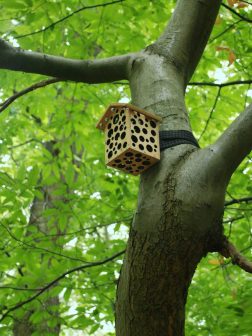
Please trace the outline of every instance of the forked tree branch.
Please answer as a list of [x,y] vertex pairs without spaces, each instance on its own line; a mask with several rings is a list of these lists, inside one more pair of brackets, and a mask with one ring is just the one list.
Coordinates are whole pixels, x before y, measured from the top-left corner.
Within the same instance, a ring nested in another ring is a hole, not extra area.
[[221,0],[179,0],[171,19],[164,33],[149,49],[152,50],[156,53],[168,58],[173,63],[183,72],[185,79],[185,84],[187,84],[193,73],[200,59],[210,35],[221,4]]
[[230,242],[228,240],[225,236],[223,240],[223,245],[219,252],[226,258],[231,258],[233,264],[237,265],[238,266],[244,270],[249,273],[252,273],[252,263],[243,256],[241,254],[234,245]]
[[241,85],[252,84],[252,79],[250,80],[240,80],[227,82],[223,83],[205,82],[192,82],[188,83],[188,86],[204,86],[219,87],[221,88],[234,85]]
[[0,68],[12,70],[45,75],[58,78],[62,80],[69,80],[77,82],[92,83],[100,83],[111,82],[128,78],[128,64],[131,57],[131,54],[126,55],[94,60],[80,60],[54,56],[41,53],[26,51],[19,48],[15,48],[5,41],[0,38]]
[[213,161],[214,160],[215,169],[221,171],[224,176],[226,176],[227,180],[229,179],[235,170],[245,157],[249,154],[252,149],[252,102],[244,112],[239,115],[234,121],[224,132],[214,144],[209,147],[214,153]]
[[34,84],[16,93],[7,99],[2,103],[0,103],[0,113],[4,111],[7,107],[17,99],[22,96],[28,93],[38,89],[54,83],[61,81],[61,80],[57,78],[52,78],[54,79],[48,79]]
[[71,269],[65,272],[53,280],[43,287],[35,294],[29,298],[23,301],[22,301],[8,309],[3,313],[1,319],[0,317],[0,322],[2,322],[9,314],[10,313],[31,302],[36,299],[46,291],[56,284],[68,275],[78,271],[97,266],[102,265],[111,261],[117,258],[126,252],[123,250],[112,256],[108,258],[101,261],[94,262],[90,262],[89,264],[79,266]]

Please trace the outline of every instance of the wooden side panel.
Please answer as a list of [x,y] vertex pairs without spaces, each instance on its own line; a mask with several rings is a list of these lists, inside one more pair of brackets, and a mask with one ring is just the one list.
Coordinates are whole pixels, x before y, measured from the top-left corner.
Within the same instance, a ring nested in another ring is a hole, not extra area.
[[132,105],[122,104],[112,104],[105,114],[106,118],[104,120],[103,124],[106,123],[104,131],[105,131],[105,161],[107,165],[124,171],[125,172],[137,175],[141,173],[160,160],[159,131],[159,121],[151,115],[142,113]]

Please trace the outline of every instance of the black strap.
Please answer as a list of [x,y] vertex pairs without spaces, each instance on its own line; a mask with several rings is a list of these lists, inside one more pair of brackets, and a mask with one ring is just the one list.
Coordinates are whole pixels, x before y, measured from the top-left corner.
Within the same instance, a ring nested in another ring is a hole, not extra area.
[[191,132],[184,130],[177,130],[173,131],[161,131],[159,132],[160,142],[160,149],[161,151],[167,148],[173,147],[182,144],[190,144],[195,146],[199,148],[199,145],[197,141]]

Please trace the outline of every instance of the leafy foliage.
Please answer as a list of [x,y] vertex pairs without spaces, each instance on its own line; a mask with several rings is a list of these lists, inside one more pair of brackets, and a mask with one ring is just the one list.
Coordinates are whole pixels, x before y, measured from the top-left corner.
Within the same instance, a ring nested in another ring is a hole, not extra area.
[[[136,203],[138,179],[104,167],[103,136],[94,126],[106,106],[113,102],[131,100],[127,83],[92,85],[59,82],[22,96],[0,115],[0,154],[1,238],[0,309],[2,314],[24,301],[66,271],[87,263],[103,260],[125,249],[127,234]],[[175,1],[138,1],[128,0],[104,6],[94,7],[109,2],[104,0],[68,1],[3,0],[0,5],[2,16],[0,23],[1,36],[22,48],[72,58],[100,58],[138,50],[153,42],[161,33],[174,7]],[[9,313],[0,325],[0,335],[12,334],[13,326],[28,315],[29,323],[34,326],[33,335],[53,335],[47,330],[61,324],[61,335],[113,335],[115,289],[122,261],[120,257],[110,262],[73,273],[65,277],[34,300]],[[249,276],[216,255],[210,255],[202,261],[192,282],[187,309],[187,336],[249,335],[251,331],[251,304],[252,292]],[[222,7],[209,43],[191,82],[210,82],[243,81],[251,78],[251,25]],[[249,84],[228,86],[220,88],[209,86],[188,86],[186,98],[193,129],[203,148],[214,141],[251,100],[252,92]],[[238,203],[225,208],[224,220],[227,235],[249,257],[251,250],[251,203]],[[11,72],[1,70],[0,75],[1,88],[0,93],[2,102],[15,93],[43,79],[43,76]],[[238,199],[251,195],[251,157],[247,157],[233,176],[226,199]],[[251,13],[251,7],[228,2],[234,10],[248,18]],[[50,300],[59,297],[60,304],[52,305]]]

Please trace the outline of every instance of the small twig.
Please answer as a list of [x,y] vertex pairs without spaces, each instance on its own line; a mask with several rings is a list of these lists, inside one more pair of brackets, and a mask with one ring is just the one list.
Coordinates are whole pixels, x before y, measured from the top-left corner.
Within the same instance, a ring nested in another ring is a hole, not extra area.
[[206,82],[191,82],[187,85],[190,86],[209,86],[222,88],[227,86],[238,85],[252,84],[252,80],[241,80],[237,81],[232,81],[224,83],[220,83]]
[[33,142],[36,142],[42,144],[42,142],[37,139],[33,138],[31,139],[30,139],[22,143],[19,143],[19,144],[7,147],[9,151],[10,150],[11,150],[24,146]]
[[12,96],[10,97],[2,103],[0,105],[0,113],[2,112],[12,103],[18,98],[26,94],[35,90],[46,86],[57,82],[62,81],[62,79],[54,78],[50,79],[44,80],[43,81],[36,83],[16,93]]
[[25,288],[20,287],[4,286],[0,286],[0,290],[3,289],[10,289],[18,291],[39,291],[42,289],[40,288],[27,288],[23,287]]
[[209,44],[213,42],[215,40],[222,36],[227,32],[232,29],[235,25],[243,21],[242,19],[239,20],[230,25],[223,31],[215,36],[211,39],[209,40]]
[[233,199],[229,201],[226,201],[224,205],[227,206],[235,204],[244,202],[247,203],[251,202],[252,200],[252,196],[250,197],[246,197],[238,199]]
[[51,28],[56,27],[54,26],[68,19],[74,15],[80,12],[85,10],[90,9],[101,7],[107,7],[105,6],[116,4],[122,2],[126,0],[117,0],[110,2],[101,4],[86,6],[82,7],[77,10],[72,12],[66,16],[60,19],[41,29],[33,32],[17,36],[14,37],[17,39],[33,35],[44,32]]
[[234,217],[230,218],[222,221],[223,224],[232,223],[239,220],[244,218],[244,215],[240,215],[242,216]]
[[11,238],[16,241],[20,244],[29,248],[47,253],[71,260],[86,263],[87,261],[83,259],[79,258],[77,258],[65,255],[65,254],[60,253],[44,248],[34,245],[29,244],[19,239],[11,232],[9,228],[4,225],[5,224],[1,223],[0,224],[8,233]]
[[247,22],[252,23],[252,19],[248,19],[250,18],[245,17],[234,10],[234,9],[223,3],[221,5],[227,9],[235,15],[242,19],[242,20]]
[[89,264],[79,266],[71,269],[67,271],[59,276],[42,288],[41,289],[40,291],[29,298],[25,300],[20,302],[16,305],[10,308],[4,313],[0,319],[0,323],[1,322],[8,316],[10,312],[14,311],[30,302],[34,300],[47,290],[57,283],[59,281],[66,277],[65,276],[70,274],[84,269],[102,265],[115,259],[125,253],[125,250],[124,250],[108,258],[101,261],[94,262],[90,262]]
[[240,254],[240,253],[232,243],[228,241],[228,239],[224,236],[222,247],[219,252],[226,258],[231,258],[233,264],[237,265],[244,270],[249,273],[252,273],[252,262],[248,261],[245,257]]
[[199,137],[198,141],[200,140],[206,131],[209,123],[212,117],[212,115],[216,107],[218,100],[220,96],[221,91],[221,87],[219,87],[214,103],[209,115],[208,119],[207,120],[204,128],[200,136]]

